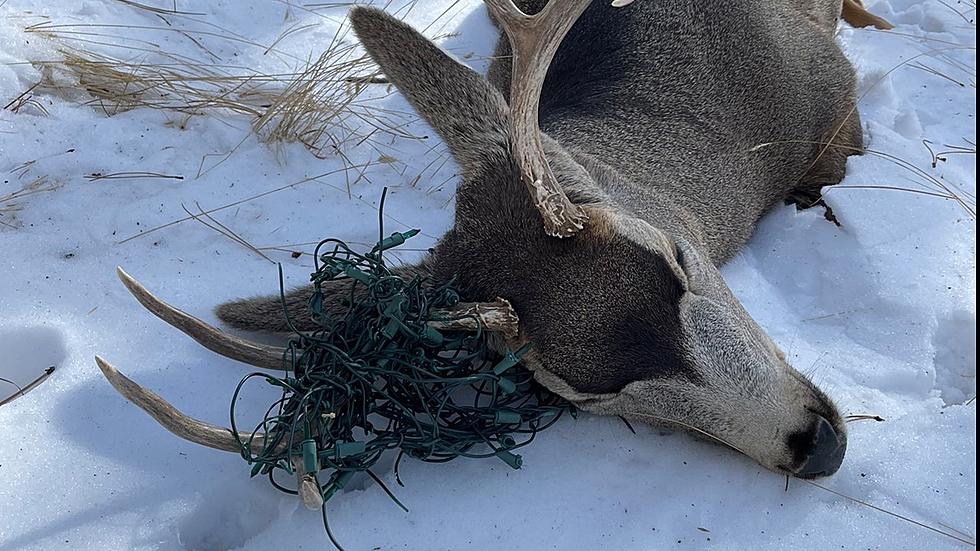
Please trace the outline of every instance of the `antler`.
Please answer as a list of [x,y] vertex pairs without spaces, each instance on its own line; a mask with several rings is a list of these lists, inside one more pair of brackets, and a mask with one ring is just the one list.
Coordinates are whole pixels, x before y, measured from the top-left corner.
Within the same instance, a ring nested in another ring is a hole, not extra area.
[[[221,355],[260,368],[281,370],[286,349],[252,342],[226,333],[160,300],[121,268],[117,268],[117,274],[126,287],[142,305],[155,315],[186,334],[203,346]],[[160,397],[129,379],[97,355],[96,361],[104,376],[120,394],[158,421],[162,426],[180,438],[215,449],[239,453],[242,447],[230,429],[213,425],[186,416]],[[454,331],[474,331],[480,328],[512,337],[517,335],[518,317],[506,299],[488,303],[461,303],[451,308],[432,311],[433,320],[428,323],[435,328]],[[255,451],[262,450],[264,434],[239,433],[242,442],[248,442]]]
[[164,302],[156,297],[121,268],[117,267],[117,276],[138,301],[148,310],[156,316],[181,331],[206,348],[223,356],[260,368],[279,370],[283,368],[284,348],[256,343],[228,334]]
[[842,4],[841,13],[841,17],[847,23],[853,27],[860,28],[872,26],[880,30],[889,30],[895,28],[892,24],[886,20],[871,13],[864,7],[862,0],[844,0]]
[[524,13],[510,0],[485,0],[488,9],[509,38],[513,57],[510,101],[512,141],[512,153],[518,161],[523,180],[543,218],[546,233],[556,237],[570,237],[583,228],[588,216],[581,208],[571,203],[556,179],[545,156],[538,123],[538,109],[541,92],[548,68],[562,40],[592,0],[551,0],[538,14],[531,16]]
[[[224,332],[168,304],[155,296],[134,278],[125,272],[121,267],[117,267],[117,275],[126,287],[143,306],[156,316],[189,336],[204,347],[223,356],[260,368],[275,370],[282,370],[285,348],[256,343]],[[502,334],[507,337],[515,337],[518,332],[518,317],[508,301],[498,298],[494,302],[478,303],[460,303],[450,308],[431,310],[431,320],[427,323],[433,328],[450,331],[475,331],[482,327],[486,331]]]
[[[121,373],[117,369],[97,355],[96,362],[105,377],[120,394],[154,418],[161,426],[182,439],[214,449],[236,453],[241,453],[241,444],[230,429],[210,424],[190,417],[182,413],[156,394],[144,388]],[[254,452],[261,452],[264,448],[265,435],[261,433],[239,433],[242,442],[249,443]]]

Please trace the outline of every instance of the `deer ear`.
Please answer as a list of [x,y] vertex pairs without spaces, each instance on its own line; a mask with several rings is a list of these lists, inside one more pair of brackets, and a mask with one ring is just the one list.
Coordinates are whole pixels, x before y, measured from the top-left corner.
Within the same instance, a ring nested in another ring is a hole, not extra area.
[[429,40],[406,24],[380,10],[356,6],[351,11],[349,17],[355,32],[370,55],[420,115],[438,132],[465,173],[472,174],[488,161],[501,159],[509,151],[508,108],[502,95],[477,73],[455,61]]
[[[230,326],[247,331],[258,331],[282,333],[288,333],[295,329],[301,331],[314,331],[321,327],[311,319],[309,302],[314,292],[312,284],[288,291],[284,295],[280,294],[236,300],[219,305],[215,310],[217,317]],[[350,306],[341,301],[351,296],[352,281],[348,279],[327,281],[323,284],[324,298],[323,309],[331,315],[342,317]],[[431,255],[415,264],[391,267],[391,273],[406,280],[416,277],[431,277]]]

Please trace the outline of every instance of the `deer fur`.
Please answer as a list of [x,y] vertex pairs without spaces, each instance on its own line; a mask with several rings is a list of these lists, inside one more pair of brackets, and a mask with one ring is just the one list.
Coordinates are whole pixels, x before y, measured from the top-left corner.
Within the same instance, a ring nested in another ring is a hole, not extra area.
[[[523,186],[510,147],[508,96],[510,86],[509,43],[502,37],[486,79],[459,63],[407,25],[373,8],[354,8],[349,16],[359,39],[390,80],[444,140],[461,169],[454,226],[421,262],[402,271],[443,280],[454,276],[465,300],[509,299],[520,316],[520,336],[509,344],[533,343],[526,362],[543,384],[586,410],[690,430],[726,443],[772,470],[807,478],[832,474],[841,465],[847,432],[834,402],[795,369],[729,291],[717,268],[743,248],[761,217],[775,205],[793,197],[818,197],[819,188],[842,180],[847,155],[861,150],[862,135],[856,107],[854,71],[833,39],[842,0],[638,0],[620,9],[599,0],[592,3],[567,35],[548,70],[538,109],[548,163],[570,199],[589,215],[585,228],[573,238],[559,239],[544,235],[540,216]],[[249,330],[285,331],[281,302],[278,296],[223,304],[216,312],[226,323]],[[308,288],[287,294],[293,320],[303,320]],[[517,3],[524,12],[536,13],[546,2],[534,0]]]

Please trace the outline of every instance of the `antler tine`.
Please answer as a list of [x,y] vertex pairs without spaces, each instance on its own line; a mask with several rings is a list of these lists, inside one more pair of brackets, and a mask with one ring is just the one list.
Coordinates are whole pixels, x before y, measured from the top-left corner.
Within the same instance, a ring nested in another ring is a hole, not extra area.
[[524,182],[543,218],[546,233],[556,237],[571,237],[583,228],[588,216],[580,207],[571,203],[558,183],[545,156],[538,123],[538,109],[541,92],[548,68],[562,40],[592,0],[551,0],[538,14],[531,16],[524,13],[510,0],[485,0],[488,9],[509,38],[512,52],[512,79],[510,101],[512,141],[512,153],[518,161]]
[[[217,450],[240,453],[241,445],[230,429],[210,424],[190,417],[182,413],[156,394],[144,388],[121,373],[117,369],[97,355],[96,362],[105,377],[121,395],[155,419],[161,426],[182,439]],[[264,434],[241,432],[239,436],[242,442],[247,442],[256,454],[264,450]]]
[[183,332],[206,348],[221,355],[260,368],[278,370],[283,369],[284,348],[256,343],[228,334],[162,301],[156,297],[121,268],[117,266],[117,274],[119,278],[136,299],[148,310],[162,320]]

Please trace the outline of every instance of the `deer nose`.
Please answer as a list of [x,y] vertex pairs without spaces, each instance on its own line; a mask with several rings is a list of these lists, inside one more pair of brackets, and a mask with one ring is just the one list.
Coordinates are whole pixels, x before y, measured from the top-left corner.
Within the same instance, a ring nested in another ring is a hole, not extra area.
[[842,440],[830,422],[822,416],[818,416],[817,426],[814,435],[812,451],[803,466],[796,475],[805,478],[816,478],[833,475],[838,470],[843,460],[846,449],[846,440]]

